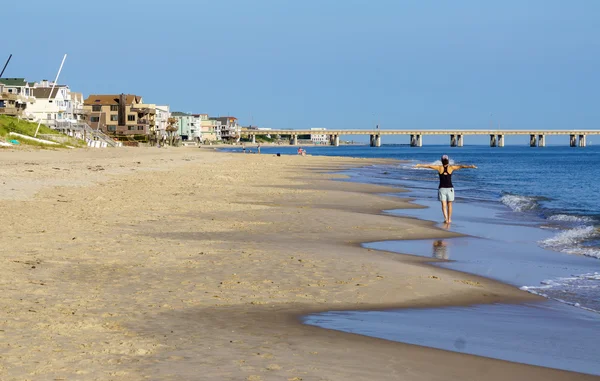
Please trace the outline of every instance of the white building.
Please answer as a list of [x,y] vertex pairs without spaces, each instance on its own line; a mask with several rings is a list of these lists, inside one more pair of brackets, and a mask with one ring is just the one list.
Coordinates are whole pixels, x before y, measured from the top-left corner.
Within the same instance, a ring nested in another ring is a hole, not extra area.
[[[311,132],[311,140],[313,144],[320,145],[324,145],[328,144],[327,134],[323,133],[313,133]],[[326,131],[326,128],[311,128],[311,131],[322,131]]]
[[217,138],[220,140],[239,141],[241,136],[241,125],[239,125],[237,118],[232,116],[226,116],[222,117],[221,116],[217,117],[209,117],[209,119],[215,121],[215,130],[217,133]]
[[36,97],[36,102],[27,108],[27,114],[30,119],[41,122],[50,127],[63,127],[67,124],[78,123],[84,122],[86,113],[83,106],[84,101],[82,93],[71,92],[70,88],[65,85],[57,85],[52,89],[53,83],[45,80],[35,84],[31,91],[32,96]]
[[162,106],[156,105],[156,130],[159,137],[165,136],[167,135],[166,128],[168,124],[168,120],[171,116],[170,108],[168,105]]
[[32,95],[36,98],[36,102],[26,109],[28,116],[37,122],[40,121],[44,124],[50,127],[54,127],[60,122],[67,122],[73,120],[72,106],[70,96],[70,92],[68,86],[57,86],[53,89],[44,82],[38,88],[38,83],[32,90]]

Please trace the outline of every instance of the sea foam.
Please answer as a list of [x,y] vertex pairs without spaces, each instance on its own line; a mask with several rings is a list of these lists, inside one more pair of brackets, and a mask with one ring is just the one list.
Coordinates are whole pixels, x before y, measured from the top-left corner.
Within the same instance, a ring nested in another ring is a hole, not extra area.
[[[564,277],[542,281],[539,286],[524,286],[519,289],[577,307],[596,312],[600,312],[600,302],[596,296],[600,287],[600,273],[596,272],[587,274],[575,275],[568,277]],[[565,300],[566,296],[570,300]]]
[[576,223],[587,223],[592,222],[595,220],[591,217],[585,216],[579,216],[563,214],[556,214],[558,215],[553,215],[548,218],[548,220],[553,221],[563,222]]
[[562,231],[554,236],[538,242],[542,247],[570,254],[583,255],[600,259],[600,248],[596,247],[586,246],[581,245],[581,243],[587,240],[593,239],[600,236],[600,232],[595,226],[585,225]]
[[521,212],[536,209],[538,206],[537,198],[517,195],[506,194],[501,197],[501,202],[516,212]]

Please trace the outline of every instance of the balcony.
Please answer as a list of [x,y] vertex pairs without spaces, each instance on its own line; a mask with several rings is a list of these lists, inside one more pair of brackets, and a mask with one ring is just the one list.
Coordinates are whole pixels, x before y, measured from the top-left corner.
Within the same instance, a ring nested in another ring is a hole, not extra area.
[[25,103],[35,103],[36,99],[35,97],[30,96],[26,96],[22,94],[17,94],[4,92],[0,94],[0,99],[5,100],[10,100]]
[[12,106],[7,106],[3,107],[0,107],[0,115],[17,116],[21,116],[23,112],[23,109],[21,108],[16,107]]
[[156,114],[156,106],[152,104],[139,104],[135,105],[131,105],[131,111],[134,112],[145,114],[154,115]]
[[78,115],[87,115],[91,114],[91,111],[83,108],[75,108],[72,110],[73,114]]
[[144,118],[140,119],[138,119],[137,122],[138,125],[147,125],[149,124],[149,120]]

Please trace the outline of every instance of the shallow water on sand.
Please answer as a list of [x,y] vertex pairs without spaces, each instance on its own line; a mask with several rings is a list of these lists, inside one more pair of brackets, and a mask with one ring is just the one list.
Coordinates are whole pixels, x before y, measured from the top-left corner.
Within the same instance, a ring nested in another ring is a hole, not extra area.
[[433,309],[407,309],[387,311],[331,312],[305,317],[304,323],[316,326],[395,341],[516,362],[584,373],[600,375],[600,363],[598,359],[597,347],[600,336],[597,331],[599,323],[596,314],[583,310],[574,310],[567,305],[551,302],[532,305],[481,305],[461,307],[449,307]]
[[[519,305],[483,305],[426,309],[408,309],[384,311],[361,311],[333,312],[308,316],[304,321],[308,324],[396,341],[540,366],[600,375],[600,364],[597,353],[597,344],[600,340],[600,314],[586,309],[600,310],[597,290],[593,289],[588,293],[582,288],[556,287],[545,295],[552,299],[544,303]],[[457,201],[452,224],[438,224],[442,228],[469,235],[465,237],[442,239],[390,241],[366,243],[364,247],[446,260],[433,265],[481,275],[536,292],[536,287],[543,287],[546,279],[558,279],[592,273],[598,270],[598,259],[577,255],[568,255],[541,247],[538,242],[552,237],[556,232],[539,228],[539,221],[528,219],[516,220],[500,205],[494,203]],[[402,197],[415,197],[427,209],[395,210],[386,212],[393,215],[439,221],[441,214],[438,201],[425,200],[420,189],[411,188],[411,193],[401,193]]]

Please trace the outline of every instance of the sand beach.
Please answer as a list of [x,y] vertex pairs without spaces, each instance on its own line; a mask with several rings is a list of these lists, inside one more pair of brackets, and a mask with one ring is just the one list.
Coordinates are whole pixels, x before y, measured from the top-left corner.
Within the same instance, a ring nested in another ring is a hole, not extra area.
[[542,298],[497,281],[429,265],[435,259],[367,249],[361,243],[390,240],[442,238],[459,235],[436,228],[433,223],[383,214],[383,210],[415,207],[409,200],[381,194],[400,191],[396,188],[336,181],[332,171],[373,164],[375,160],[344,158],[221,153],[210,147],[57,150],[0,149],[0,232],[0,277],[3,296],[0,300],[0,380],[531,380],[580,380],[596,377],[427,348],[301,325],[303,315],[325,311],[454,306],[474,304],[534,302]]

